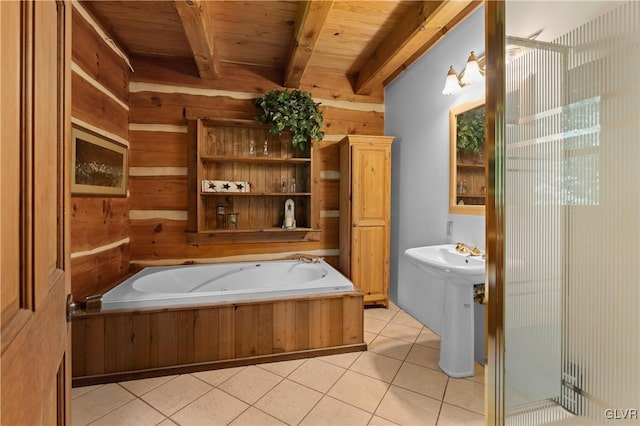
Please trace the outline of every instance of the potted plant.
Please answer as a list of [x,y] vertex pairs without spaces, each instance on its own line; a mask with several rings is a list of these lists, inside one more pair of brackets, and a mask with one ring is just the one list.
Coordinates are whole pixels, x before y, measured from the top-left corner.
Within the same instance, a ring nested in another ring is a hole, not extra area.
[[482,162],[484,154],[485,128],[485,108],[484,105],[459,114],[456,118],[456,146],[462,157],[476,157],[476,161]]
[[274,88],[272,90],[256,100],[256,105],[259,110],[258,115],[254,118],[261,123],[271,123],[270,134],[280,134],[286,130],[290,130],[292,135],[292,145],[304,151],[306,144],[314,139],[320,142],[325,134],[320,130],[323,125],[323,112],[319,109],[320,104],[313,101],[309,92],[296,90],[278,90]]

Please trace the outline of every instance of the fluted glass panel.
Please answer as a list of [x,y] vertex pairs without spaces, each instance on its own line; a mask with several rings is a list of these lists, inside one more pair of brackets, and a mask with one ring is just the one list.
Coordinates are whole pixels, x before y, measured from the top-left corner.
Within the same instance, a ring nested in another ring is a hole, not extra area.
[[[543,424],[568,417],[585,418],[597,424],[625,420],[639,424],[640,410],[640,192],[640,1],[617,4],[551,41],[535,41],[508,36],[507,67],[505,190],[505,411],[507,424]],[[541,29],[554,10],[554,2],[548,2],[540,16],[528,15],[527,20],[539,20]]]

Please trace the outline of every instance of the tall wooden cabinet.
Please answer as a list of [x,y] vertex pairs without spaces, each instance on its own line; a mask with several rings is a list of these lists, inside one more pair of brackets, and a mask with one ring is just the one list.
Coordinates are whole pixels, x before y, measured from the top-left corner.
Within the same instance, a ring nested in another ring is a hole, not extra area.
[[364,300],[365,304],[380,304],[388,307],[389,260],[390,252],[390,199],[391,177],[391,144],[394,138],[386,136],[372,136],[350,135],[340,141],[340,269],[354,284],[365,292]]

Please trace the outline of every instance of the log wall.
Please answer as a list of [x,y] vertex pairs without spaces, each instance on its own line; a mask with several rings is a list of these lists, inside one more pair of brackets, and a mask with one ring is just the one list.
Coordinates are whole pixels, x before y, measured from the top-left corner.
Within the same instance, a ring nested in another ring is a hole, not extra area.
[[[74,3],[72,27],[72,124],[81,127],[123,144],[128,145],[129,133],[128,127],[129,117],[128,95],[129,69],[125,62],[103,39],[80,4]],[[100,292],[122,279],[129,272],[129,197],[93,197],[73,195],[71,206],[71,274],[72,292],[76,301],[88,295]]]
[[281,258],[294,253],[306,253],[320,255],[336,267],[338,261],[339,180],[339,150],[336,143],[346,134],[382,135],[384,131],[384,112],[382,92],[369,96],[355,95],[347,77],[326,73],[315,76],[314,84],[301,85],[300,89],[310,91],[315,100],[321,102],[325,121],[325,140],[315,146],[314,161],[319,162],[318,175],[313,177],[317,181],[321,231],[319,241],[300,242],[199,245],[188,243],[186,238],[187,216],[187,122],[184,117],[184,108],[197,108],[211,111],[219,118],[253,119],[257,112],[254,102],[256,97],[274,87],[281,88],[278,84],[283,78],[278,70],[260,69],[226,63],[221,64],[221,78],[217,80],[201,80],[194,65],[188,61],[163,61],[153,58],[136,57],[131,59],[135,71],[130,78],[130,189],[131,193],[130,214],[131,262],[134,269],[144,265],[226,261]]

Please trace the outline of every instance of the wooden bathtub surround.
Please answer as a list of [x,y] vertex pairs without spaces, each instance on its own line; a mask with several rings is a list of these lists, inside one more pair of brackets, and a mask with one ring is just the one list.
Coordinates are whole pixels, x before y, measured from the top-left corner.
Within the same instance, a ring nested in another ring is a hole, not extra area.
[[390,255],[390,202],[391,180],[391,144],[394,138],[386,136],[367,136],[351,135],[344,138],[340,143],[340,271],[365,292],[364,304],[380,304],[388,307],[389,259]]
[[77,314],[72,321],[73,349],[73,385],[78,386],[213,369],[314,356],[366,350],[363,327],[363,292],[352,292],[225,304],[193,305],[184,307],[143,309],[131,311],[107,311],[95,314]]
[[[291,137],[287,132],[278,137],[268,133],[268,127],[251,120],[231,119],[221,120],[204,116],[204,111],[186,110],[185,114],[188,119],[188,217],[187,238],[190,243],[201,244],[225,244],[237,242],[260,242],[317,241],[319,237],[319,211],[314,206],[313,149],[308,146],[304,152],[292,147]],[[204,192],[201,185],[204,179],[249,183],[251,192]],[[294,199],[297,227],[283,229],[284,201],[289,198]],[[228,223],[226,227],[222,227],[216,211],[218,206],[224,206],[227,214],[233,212],[239,213],[237,228]],[[254,155],[249,155],[250,141],[253,141]],[[295,191],[290,191],[295,180]]]

